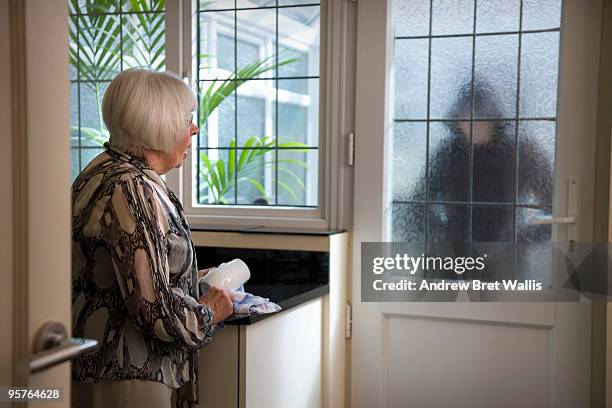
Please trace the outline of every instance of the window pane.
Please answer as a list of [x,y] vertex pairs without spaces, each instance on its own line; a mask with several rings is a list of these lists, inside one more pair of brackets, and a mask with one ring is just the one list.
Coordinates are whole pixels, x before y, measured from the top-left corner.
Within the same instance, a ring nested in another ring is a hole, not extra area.
[[468,235],[469,231],[469,207],[465,205],[445,205],[433,204],[428,206],[429,213],[428,238],[428,242],[442,242],[446,241],[459,242],[465,242],[469,241]]
[[412,0],[397,0],[395,6],[395,20],[402,23],[394,24],[395,36],[423,36],[429,34],[430,18],[430,1]]
[[515,195],[515,122],[507,122],[479,121],[473,123],[473,201],[481,202],[513,203]]
[[121,21],[119,16],[113,15],[91,15],[78,18],[79,30],[79,58],[78,62],[79,76],[80,80],[95,81],[112,79],[121,69]]
[[80,87],[80,106],[81,146],[102,146],[103,143],[108,140],[108,132],[101,116],[100,116],[102,104],[103,96],[108,86],[108,82],[97,82],[93,83],[83,83]]
[[432,55],[431,60],[431,79],[430,114],[432,118],[469,119],[470,115],[471,100],[472,38],[437,38],[431,40]]
[[149,67],[155,70],[163,70],[165,67],[165,18],[163,13],[138,13],[140,14],[127,15],[123,17],[123,65],[124,69],[135,67]]
[[233,0],[199,0],[199,10],[208,10],[229,9],[233,9],[235,1]]
[[[427,125],[424,123],[396,122],[394,127],[392,151],[393,163],[393,183],[392,188],[393,200],[398,201],[404,201],[425,200],[425,181],[427,141]],[[407,156],[412,158],[406,161]]]
[[199,80],[205,79],[209,80],[229,78],[235,69],[235,29],[234,12],[202,12],[199,16],[199,50],[196,50],[196,57],[199,67]]
[[71,83],[70,90],[70,110],[71,112],[70,117],[71,135],[70,139],[71,143],[71,146],[77,146],[79,142],[78,140],[79,136],[78,126],[79,124],[78,111],[79,107],[78,102],[78,83]]
[[516,114],[516,97],[518,77],[518,35],[493,35],[476,38],[474,85],[474,118],[514,118]]
[[[246,155],[241,157],[254,159],[248,167],[237,169],[238,186],[230,192],[233,198],[224,200],[227,204],[250,205],[312,206],[318,205],[318,154],[316,148],[319,144],[319,38],[320,6],[279,7],[275,2],[239,0],[231,11],[219,11],[201,12],[199,22],[201,48],[214,50],[215,57],[210,59],[209,67],[199,72],[207,79],[212,79],[220,74],[229,75],[237,64],[239,76],[247,81],[238,81],[236,90],[230,87],[223,102],[206,105],[205,101],[200,103],[200,147],[224,147],[238,150],[238,157],[251,150],[263,151],[262,155]],[[201,81],[200,95],[205,95],[210,86],[215,86],[212,81]],[[209,189],[201,194],[200,203],[211,203]],[[214,87],[209,94],[209,101],[217,100]],[[215,44],[205,48],[202,44],[211,43],[214,38]],[[233,17],[237,20],[234,34]]]
[[467,201],[469,197],[469,159],[470,127],[469,122],[434,122],[430,124],[429,170],[428,174],[429,190],[429,199],[433,201]]
[[393,224],[392,239],[395,242],[425,242],[425,205],[419,204],[392,203],[391,219]]
[[432,7],[432,35],[455,34],[473,33],[474,17],[474,0],[433,0]]
[[198,157],[196,161],[196,170],[199,175],[197,189],[200,203],[213,204],[219,205],[235,203],[236,167],[235,154],[232,154],[230,149],[200,149]]
[[556,117],[558,69],[559,49],[559,32],[547,32],[545,33],[532,33],[523,35],[521,48],[520,113],[522,117]]
[[514,210],[511,206],[484,206],[474,205],[472,211],[472,242],[513,242],[513,232]]
[[561,6],[561,0],[523,0],[523,30],[532,30],[556,28],[560,28]]
[[519,189],[518,202],[522,204],[541,207],[552,207],[554,175],[553,173],[555,152],[555,121],[522,121],[519,125]]
[[164,10],[164,0],[122,0],[123,10],[129,12],[155,11],[160,12]]
[[427,115],[428,79],[428,69],[429,41],[419,39],[415,40],[395,39],[394,46],[395,96],[395,119],[425,119]]
[[301,150],[278,149],[278,164],[275,170],[278,174],[273,177],[277,180],[278,198],[278,205],[301,206],[317,206],[318,192],[318,177],[317,173],[318,163],[318,153],[317,149]]
[[114,12],[118,11],[119,7],[119,0],[98,0],[94,2],[90,0],[70,0],[68,1],[70,13],[86,14],[105,13]]
[[485,32],[489,33],[494,32],[499,32],[518,31],[519,27],[520,13],[520,0],[477,0],[477,7],[476,32],[480,33]]

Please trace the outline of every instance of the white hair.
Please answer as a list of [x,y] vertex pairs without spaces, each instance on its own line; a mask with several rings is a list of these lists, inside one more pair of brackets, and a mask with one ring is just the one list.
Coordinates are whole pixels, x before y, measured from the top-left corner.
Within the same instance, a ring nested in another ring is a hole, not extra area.
[[102,107],[103,119],[110,134],[109,142],[113,147],[125,152],[142,155],[142,148],[171,153],[189,124],[188,114],[196,108],[196,98],[189,86],[175,74],[171,72],[157,72],[141,68],[134,68],[123,71],[112,80],[104,95]]

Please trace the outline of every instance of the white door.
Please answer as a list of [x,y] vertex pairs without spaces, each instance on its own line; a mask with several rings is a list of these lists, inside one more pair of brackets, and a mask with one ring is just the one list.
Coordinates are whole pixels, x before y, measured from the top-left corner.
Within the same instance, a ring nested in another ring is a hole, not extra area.
[[[35,346],[36,336],[46,322],[57,322],[71,333],[70,291],[70,148],[67,136],[69,129],[69,88],[67,26],[67,4],[65,0],[43,1],[22,1],[0,0],[0,16],[2,33],[0,45],[0,105],[3,111],[1,124],[3,192],[1,200],[3,233],[2,244],[3,285],[1,291],[3,332],[2,386],[59,389],[63,392],[63,401],[36,401],[35,406],[70,407],[70,364],[66,362],[32,373],[37,369],[73,354],[82,345],[67,338],[45,354],[36,353]],[[0,401],[9,402],[4,391]],[[30,406],[20,402],[13,406]]]
[[[566,216],[569,179],[579,180],[578,225],[560,225],[548,230],[548,240],[567,241],[569,231],[581,242],[593,241],[593,201],[597,87],[602,1],[566,0],[555,10],[556,1],[479,1],[358,0],[356,132],[353,262],[353,334],[351,342],[351,408],[393,407],[590,407],[590,351],[591,305],[573,303],[361,303],[360,259],[361,242],[419,239],[431,227],[436,208],[463,207],[466,216],[446,219],[446,234],[472,239],[476,234],[499,233],[507,230],[516,241],[521,208],[520,181],[533,176],[532,168],[515,168],[515,185],[504,191],[503,179],[488,191],[479,191],[474,152],[488,122],[509,122],[510,128],[529,136],[541,136],[539,143],[554,168],[554,196],[548,192],[550,202],[535,210],[535,215]],[[441,130],[470,131],[466,194],[455,186],[463,181],[461,171],[448,166],[436,177]],[[418,191],[419,175],[426,168],[427,185],[421,197],[396,197],[397,190]],[[498,209],[483,217],[495,227],[486,229],[474,222],[482,207]],[[509,200],[475,197],[489,192],[511,195]],[[467,92],[468,109],[463,111],[460,102]],[[557,19],[557,26],[539,23]],[[508,55],[516,58],[515,64],[507,63]],[[523,136],[512,139],[517,145]]]

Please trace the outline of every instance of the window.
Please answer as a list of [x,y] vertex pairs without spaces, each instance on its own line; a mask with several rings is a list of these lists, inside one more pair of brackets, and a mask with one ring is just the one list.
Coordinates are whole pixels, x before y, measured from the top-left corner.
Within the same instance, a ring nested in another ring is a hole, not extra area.
[[[293,0],[272,0],[262,1],[233,0],[229,1],[202,1],[198,4],[193,21],[199,40],[196,44],[195,56],[197,89],[200,101],[199,117],[200,133],[194,167],[195,190],[194,204],[303,207],[316,209],[318,202],[319,105],[319,47],[320,6],[317,1]],[[216,109],[216,100],[225,88],[237,90],[222,100]]]
[[122,70],[134,67],[149,67],[156,70],[165,70],[165,21],[164,16],[165,6],[163,0],[69,0],[69,43],[71,66],[71,121],[72,179],[97,155],[103,151],[103,143],[108,140],[108,132],[102,119],[101,106],[103,95],[111,79]]
[[[138,66],[161,70],[169,69],[182,75],[198,95],[199,136],[194,139],[191,155],[180,170],[169,172],[165,180],[180,196],[192,225],[267,226],[316,229],[328,229],[342,217],[342,210],[332,209],[336,202],[330,186],[341,182],[344,172],[331,166],[331,154],[342,151],[343,133],[331,140],[330,118],[345,107],[343,89],[334,94],[327,88],[343,74],[338,72],[326,77],[325,64],[339,63],[339,57],[325,47],[343,49],[339,39],[332,43],[332,35],[320,25],[335,12],[340,24],[339,6],[312,0],[69,0],[72,114],[73,179],[101,149],[108,136],[100,114],[102,97],[108,83],[121,70]],[[336,132],[345,132],[343,123],[336,125]],[[334,107],[324,113],[326,104]]]
[[399,0],[395,3],[394,32],[394,122],[392,178],[392,240],[402,242],[550,242],[551,226],[530,224],[531,219],[552,215],[552,206],[556,133],[556,111],[561,1],[512,0],[435,0],[428,2],[413,0]]

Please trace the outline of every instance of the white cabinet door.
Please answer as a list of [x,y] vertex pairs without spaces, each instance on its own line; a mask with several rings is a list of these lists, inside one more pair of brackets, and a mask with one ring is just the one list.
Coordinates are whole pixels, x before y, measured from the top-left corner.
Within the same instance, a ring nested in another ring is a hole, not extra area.
[[[579,242],[593,241],[593,202],[597,88],[602,5],[600,0],[565,0],[558,27],[541,25],[538,19],[554,18],[555,1],[476,1],[358,0],[353,280],[353,333],[351,348],[351,407],[584,407],[590,405],[590,351],[591,305],[571,303],[361,303],[360,262],[361,242],[411,238],[401,234],[410,228],[416,235],[435,227],[427,223],[437,209],[458,206],[468,215],[447,220],[446,226],[461,230],[460,237],[469,241],[478,234],[498,234],[506,228],[516,241],[521,205],[530,206],[529,195],[520,196],[521,183],[536,172],[534,165],[521,168],[518,159],[512,163],[515,177],[506,189],[501,181],[486,191],[498,194],[497,198],[478,197],[474,152],[486,139],[486,133],[502,122],[509,122],[515,150],[521,153],[522,133],[542,138],[537,142],[554,168],[550,190],[540,195],[551,199],[538,210],[559,217],[566,215],[568,181],[579,179],[578,226],[557,226],[548,231],[550,241],[567,241],[569,228]],[[455,187],[462,182],[462,172],[447,165],[437,184],[429,183],[419,197],[395,198],[393,189],[404,188],[407,195],[418,190],[420,170],[426,169],[426,184],[435,179],[441,135],[435,129],[467,134],[465,191]],[[474,222],[481,206],[500,210],[487,218],[498,226],[486,228]],[[398,208],[405,205],[403,230],[397,233]],[[515,66],[505,62],[508,55],[517,57]],[[402,138],[403,147],[392,143],[392,136]],[[499,90],[487,95],[496,80]],[[403,171],[401,181],[391,170]],[[452,71],[463,74],[464,84]]]

